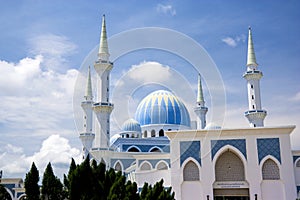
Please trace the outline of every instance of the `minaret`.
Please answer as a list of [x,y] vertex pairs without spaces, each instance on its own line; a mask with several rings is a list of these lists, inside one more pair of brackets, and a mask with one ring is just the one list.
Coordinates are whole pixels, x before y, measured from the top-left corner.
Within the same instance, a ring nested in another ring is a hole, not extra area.
[[205,103],[203,95],[202,85],[201,80],[201,76],[199,73],[198,78],[198,83],[197,100],[197,105],[194,109],[195,114],[196,112],[197,118],[197,129],[204,129],[206,125],[206,114],[209,108],[205,107]]
[[91,150],[95,135],[93,132],[93,107],[94,101],[93,103],[92,86],[91,79],[90,66],[88,69],[88,73],[86,89],[85,93],[84,100],[81,104],[82,109],[83,107],[84,113],[84,129],[83,133],[80,134],[80,138],[82,142],[83,146],[83,159],[85,159],[88,155],[90,150]]
[[248,44],[247,65],[247,70],[244,74],[243,77],[247,80],[248,98],[249,110],[245,112],[245,115],[249,121],[250,127],[263,127],[264,125],[264,119],[268,113],[264,110],[262,110],[260,92],[260,80],[263,76],[262,72],[257,69],[258,67],[258,63],[257,65],[254,49],[254,45],[253,45],[251,28],[249,26]]
[[102,22],[102,27],[100,39],[100,43],[97,61],[94,63],[94,67],[97,73],[97,103],[94,104],[93,109],[97,117],[99,124],[99,129],[96,133],[96,137],[95,144],[97,147],[104,148],[108,148],[110,139],[110,115],[113,109],[113,104],[109,102],[109,86],[110,88],[109,80],[110,72],[113,67],[113,63],[109,61],[109,56],[110,56],[108,48],[106,30],[105,15],[103,15]]

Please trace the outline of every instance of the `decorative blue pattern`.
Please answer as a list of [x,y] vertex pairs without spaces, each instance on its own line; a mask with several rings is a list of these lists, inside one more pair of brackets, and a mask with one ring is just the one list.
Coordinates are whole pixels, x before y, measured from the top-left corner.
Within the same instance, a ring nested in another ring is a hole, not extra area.
[[136,111],[135,115],[135,119],[139,122],[141,126],[151,124],[167,124],[184,125],[190,127],[190,117],[188,112],[183,102],[170,92],[163,90],[159,90],[150,94],[143,99],[139,105]]
[[211,140],[211,159],[213,160],[215,155],[222,147],[226,145],[230,145],[236,148],[244,155],[245,159],[247,159],[246,147],[246,143],[245,139],[231,139],[229,140]]
[[120,160],[120,161],[122,164],[124,168],[123,170],[124,170],[131,166],[131,165],[135,160],[136,159],[111,159],[111,167],[113,167],[118,160]]
[[261,139],[257,139],[258,158],[259,162],[260,163],[263,158],[268,155],[274,156],[281,164],[280,146],[280,143],[279,138],[263,138]]
[[138,147],[141,151],[142,152],[149,152],[151,148],[152,149],[153,147],[157,147],[161,149],[162,149],[163,152],[170,152],[170,147],[166,145],[122,145],[122,151],[125,152],[131,147]]
[[139,160],[139,168],[141,164],[141,163],[145,161],[148,161],[152,166],[152,168],[155,168],[156,164],[161,161],[163,160],[164,162],[165,160],[166,164],[167,162],[170,169],[170,159],[152,159],[150,160]]
[[195,159],[200,165],[201,167],[200,148],[200,141],[181,141],[180,144],[180,167],[184,161],[188,158],[191,157]]

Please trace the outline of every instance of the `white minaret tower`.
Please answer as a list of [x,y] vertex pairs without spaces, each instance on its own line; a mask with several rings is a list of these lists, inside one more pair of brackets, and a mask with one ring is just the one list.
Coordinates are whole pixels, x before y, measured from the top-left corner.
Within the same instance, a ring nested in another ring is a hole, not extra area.
[[109,82],[109,78],[110,72],[113,67],[113,63],[109,61],[109,56],[110,56],[108,48],[106,30],[105,15],[103,15],[102,22],[102,27],[100,39],[100,43],[98,55],[98,60],[94,63],[94,67],[97,73],[97,103],[94,104],[93,109],[97,117],[99,130],[96,133],[95,146],[101,148],[108,148],[110,139],[110,115],[113,109],[113,104],[109,102],[109,89],[110,85]]
[[205,107],[205,103],[203,93],[201,80],[201,76],[199,73],[198,78],[198,83],[197,100],[197,105],[194,109],[195,114],[196,112],[197,118],[197,129],[204,129],[206,126],[206,114],[209,108]]
[[250,127],[263,127],[264,125],[264,119],[268,113],[264,110],[262,110],[260,92],[260,80],[263,76],[262,72],[257,69],[258,65],[256,61],[256,60],[253,43],[252,38],[252,34],[251,29],[249,26],[248,44],[247,65],[247,70],[244,74],[243,77],[247,80],[248,98],[249,110],[245,112],[245,115],[249,121]]
[[90,150],[91,150],[95,135],[93,132],[93,107],[94,101],[93,103],[92,87],[90,70],[90,66],[88,69],[88,73],[86,89],[85,93],[84,100],[81,104],[82,109],[83,107],[84,113],[84,129],[83,133],[80,134],[80,138],[82,142],[83,146],[83,159],[85,159],[88,155]]

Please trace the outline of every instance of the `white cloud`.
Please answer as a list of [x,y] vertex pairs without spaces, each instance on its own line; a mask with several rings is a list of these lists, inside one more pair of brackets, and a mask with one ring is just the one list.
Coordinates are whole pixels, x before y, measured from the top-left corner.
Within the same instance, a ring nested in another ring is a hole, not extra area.
[[226,37],[221,40],[229,46],[234,47],[236,47],[237,46],[239,42],[243,42],[243,44],[246,40],[246,36],[243,34],[239,36],[237,36],[234,38],[230,37]]
[[165,14],[170,14],[168,15],[174,16],[176,15],[176,11],[173,7],[172,5],[168,5],[158,4],[156,8],[157,12]]
[[289,99],[292,101],[297,101],[295,102],[299,101],[300,103],[300,92],[296,93],[292,98]]
[[4,123],[6,127],[14,129],[19,128],[23,130],[28,129],[35,131],[40,129],[57,130],[61,130],[60,124],[66,120],[72,121],[72,100],[74,85],[78,72],[77,70],[73,69],[68,70],[64,73],[60,73],[50,70],[42,70],[41,65],[43,62],[43,56],[37,56],[34,58],[24,58],[18,63],[9,63],[5,61],[0,61],[0,73],[6,75],[1,77],[0,82],[1,97],[2,101],[0,108],[0,123]]
[[46,35],[41,35],[31,38],[29,41],[31,48],[30,52],[34,55],[41,55],[45,58],[44,60],[43,67],[54,70],[59,71],[63,71],[61,70],[65,68],[63,66],[67,63],[67,59],[65,57],[75,52],[77,48],[77,46],[73,43],[66,37],[52,34],[44,34]]
[[[0,108],[1,144],[3,148],[0,147],[0,169],[3,170],[6,177],[24,176],[24,173],[28,171],[32,161],[39,163],[40,170],[44,170],[45,162],[53,161],[54,167],[61,175],[68,166],[70,161],[69,156],[76,156],[79,150],[71,148],[67,141],[59,136],[48,137],[56,133],[73,140],[77,133],[74,126],[72,99],[74,90],[74,86],[78,72],[76,69],[67,69],[65,57],[75,50],[75,46],[64,37],[57,37],[52,35],[48,37],[49,41],[47,45],[47,37],[41,37],[36,40],[32,41],[32,53],[39,53],[34,56],[24,58],[15,63],[0,60],[0,74],[2,74],[0,81],[0,96],[2,101]],[[46,137],[50,138],[43,143],[41,150],[37,152],[39,141]],[[26,156],[35,152],[32,156]]]
[[232,47],[236,47],[237,45],[236,41],[232,38],[230,37],[225,37],[227,38],[223,38],[222,41],[228,45]]
[[17,147],[10,144],[7,144],[2,150],[0,147],[0,169],[3,170],[5,177],[16,177],[16,175],[23,177],[29,170],[33,161],[37,165],[41,177],[47,164],[51,162],[52,165],[56,174],[60,177],[65,173],[67,173],[71,159],[74,158],[78,162],[80,159],[80,150],[75,148],[71,147],[68,140],[58,135],[52,135],[45,139],[42,143],[42,145],[39,151],[30,156],[26,156],[21,147]]

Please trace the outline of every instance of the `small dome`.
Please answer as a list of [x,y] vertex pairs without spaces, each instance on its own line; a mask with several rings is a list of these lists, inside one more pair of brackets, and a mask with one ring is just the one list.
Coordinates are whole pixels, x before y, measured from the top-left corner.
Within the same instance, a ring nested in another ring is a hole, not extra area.
[[123,123],[122,128],[122,132],[141,132],[141,127],[139,123],[137,123],[139,122],[133,119],[129,119]]
[[190,127],[190,117],[188,112],[185,106],[182,101],[169,91],[161,90],[157,91],[153,92],[144,98],[140,103],[137,108],[135,115],[135,119],[139,122],[141,126],[145,125],[154,124],[161,124],[182,125]]

